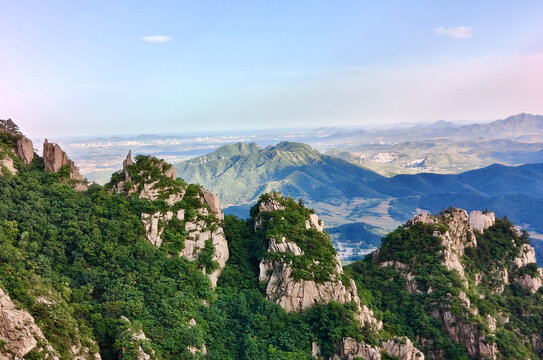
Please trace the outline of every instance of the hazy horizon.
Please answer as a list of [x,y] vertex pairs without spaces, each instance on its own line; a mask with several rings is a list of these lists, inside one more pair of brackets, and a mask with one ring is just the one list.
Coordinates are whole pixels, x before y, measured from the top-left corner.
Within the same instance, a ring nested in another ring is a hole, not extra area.
[[494,120],[522,112],[543,114],[543,27],[539,14],[543,13],[543,3],[534,0],[518,3],[472,2],[468,1],[364,3],[353,1],[334,3],[319,1],[290,3],[216,2],[201,3],[168,1],[152,4],[140,1],[123,4],[106,1],[88,3],[24,0],[5,4],[0,15],[0,46],[6,50],[0,58],[0,118],[12,118],[31,138],[44,133],[51,137],[86,135],[92,137],[114,134],[156,134],[300,127],[361,127],[396,123],[464,120],[474,122]]

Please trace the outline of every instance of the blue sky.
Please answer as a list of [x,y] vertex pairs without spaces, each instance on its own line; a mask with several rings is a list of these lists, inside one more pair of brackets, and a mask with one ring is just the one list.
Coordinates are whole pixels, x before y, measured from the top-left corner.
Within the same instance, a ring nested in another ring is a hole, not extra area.
[[12,118],[30,136],[106,135],[115,134],[209,132],[226,130],[318,126],[377,126],[385,123],[448,120],[492,120],[520,112],[543,113],[543,2],[539,1],[333,1],[246,1],[153,1],[23,1],[4,1],[0,13],[0,118]]

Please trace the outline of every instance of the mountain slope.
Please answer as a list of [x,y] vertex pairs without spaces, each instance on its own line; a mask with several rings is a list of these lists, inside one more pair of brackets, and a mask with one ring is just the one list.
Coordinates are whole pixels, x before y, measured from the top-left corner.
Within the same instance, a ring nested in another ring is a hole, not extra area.
[[238,144],[223,146],[213,153],[174,165],[179,176],[188,181],[201,184],[219,194],[224,207],[247,204],[256,200],[261,193],[272,191],[279,191],[296,198],[302,197],[316,201],[338,204],[352,197],[362,196],[372,198],[383,198],[383,195],[366,186],[367,182],[381,180],[382,176],[339,159],[321,154],[307,144],[283,142],[271,147],[262,148],[255,144]]

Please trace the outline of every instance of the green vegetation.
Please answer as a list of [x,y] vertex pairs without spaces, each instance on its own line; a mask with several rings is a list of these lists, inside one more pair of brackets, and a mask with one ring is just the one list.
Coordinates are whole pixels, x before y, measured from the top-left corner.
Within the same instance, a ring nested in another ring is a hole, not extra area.
[[[356,335],[357,326],[353,322],[353,311],[350,305],[331,304],[321,306],[304,315],[286,313],[281,307],[266,300],[258,282],[258,264],[264,253],[261,238],[251,230],[254,224],[226,216],[224,228],[232,255],[214,292],[208,279],[199,268],[213,269],[216,264],[210,261],[213,248],[208,241],[199,260],[192,262],[174,255],[182,246],[185,238],[183,222],[174,218],[165,225],[164,246],[158,248],[145,241],[141,213],[168,209],[162,200],[139,199],[137,195],[113,194],[110,186],[90,185],[88,192],[77,192],[61,181],[60,175],[43,171],[42,159],[36,158],[31,165],[21,166],[19,176],[0,176],[0,285],[19,304],[31,313],[49,342],[63,359],[71,359],[70,346],[80,343],[94,351],[98,345],[103,359],[117,359],[121,350],[125,348],[125,359],[133,358],[138,345],[147,348],[151,347],[158,359],[186,359],[203,356],[189,353],[186,347],[207,348],[207,359],[310,359],[312,340],[322,344],[328,354],[333,351],[329,340]],[[201,187],[188,184],[184,200],[175,206],[185,210],[186,219],[195,218],[202,203],[197,198]],[[295,225],[310,211],[289,201],[295,211],[286,217]],[[320,256],[310,248],[328,238],[318,236],[314,243],[303,230],[305,248],[313,256]],[[150,342],[131,341],[131,334],[142,329]],[[44,353],[32,352],[26,356],[30,359],[41,359]],[[123,316],[131,320],[130,325],[122,320]],[[195,319],[198,325],[190,325],[190,319]],[[204,217],[213,226],[210,216]],[[326,247],[333,254],[331,244]]]
[[[384,237],[380,252],[348,266],[341,280],[355,279],[362,303],[373,309],[376,317],[384,322],[384,330],[377,332],[360,326],[352,303],[317,304],[301,314],[285,312],[279,305],[266,300],[265,291],[258,280],[260,260],[266,258],[290,262],[295,280],[310,279],[323,283],[335,275],[336,253],[327,234],[305,226],[313,212],[301,202],[275,194],[262,196],[246,222],[230,215],[219,225],[213,215],[202,215],[201,187],[164,176],[167,166],[154,158],[140,157],[128,169],[130,184],[123,173],[115,174],[108,186],[91,185],[87,192],[76,192],[65,180],[65,170],[58,173],[45,172],[40,158],[36,157],[31,164],[17,163],[18,176],[0,176],[0,285],[20,307],[28,310],[61,359],[73,359],[70,348],[79,344],[94,351],[99,348],[104,360],[118,359],[124,350],[123,359],[135,359],[140,347],[160,359],[252,359],[275,360],[310,359],[313,341],[320,346],[325,357],[334,355],[336,342],[348,336],[374,346],[394,336],[407,336],[427,352],[449,359],[468,359],[466,350],[445,333],[443,320],[434,314],[449,310],[459,324],[471,326],[484,341],[496,345],[503,359],[536,358],[542,354],[531,339],[543,330],[543,289],[534,295],[513,280],[519,276],[540,276],[532,264],[519,269],[513,264],[520,248],[529,241],[527,234],[518,234],[507,219],[497,219],[496,224],[482,234],[476,232],[477,248],[467,248],[462,259],[466,280],[443,265],[444,244],[439,236],[450,229],[444,220],[435,225],[409,223]],[[187,240],[185,223],[204,219],[206,229],[212,231],[221,224],[228,242],[230,257],[214,290],[201,269],[212,272],[218,265],[213,259],[214,248],[211,240],[206,241],[199,258],[193,262],[177,255]],[[147,242],[140,214],[184,210],[184,221],[175,217],[163,223],[163,245],[159,248]],[[140,199],[139,194],[113,193],[114,186],[123,180],[125,190],[155,182],[161,192],[156,200]],[[296,243],[305,254],[299,256],[289,253],[268,253],[265,246],[271,239]],[[277,201],[285,209],[259,213],[258,206],[265,201]],[[172,191],[185,191],[183,200],[171,206],[166,202]],[[466,311],[460,295],[466,293],[474,311]],[[29,352],[26,359],[44,359],[44,351]],[[6,139],[2,146],[11,146],[13,138],[0,131]],[[491,331],[489,316],[496,318],[496,332]],[[149,340],[133,339],[142,330]],[[503,281],[503,268],[508,270],[508,285]],[[188,349],[204,349],[204,344],[208,355]],[[389,262],[390,266],[381,266],[378,262]],[[7,343],[0,341],[0,351]],[[261,225],[254,231],[256,220]]]
[[[296,256],[292,253],[280,253],[268,252],[263,256],[269,259],[279,260],[283,259],[290,263],[293,270],[292,275],[295,280],[304,279],[323,283],[330,280],[330,276],[335,273],[335,268],[337,264],[336,252],[327,233],[319,231],[312,227],[307,230],[305,221],[310,221],[310,214],[315,212],[304,207],[303,202],[297,202],[291,198],[284,198],[279,193],[261,195],[260,200],[251,210],[251,216],[262,218],[262,224],[257,231],[257,235],[264,243],[268,243],[272,238],[277,242],[287,241],[295,243],[305,254]],[[275,201],[282,205],[284,209],[271,212],[258,213],[259,204],[270,200]]]

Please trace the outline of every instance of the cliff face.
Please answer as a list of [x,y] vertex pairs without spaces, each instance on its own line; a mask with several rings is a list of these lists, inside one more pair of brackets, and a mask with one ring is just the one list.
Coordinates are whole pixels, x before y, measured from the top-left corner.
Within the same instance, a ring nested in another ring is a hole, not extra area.
[[[296,242],[300,239],[292,238],[290,234],[286,234],[289,238],[282,236],[278,239],[271,236],[268,240],[267,251],[270,257],[263,259],[260,264],[260,271],[259,280],[267,282],[266,295],[268,300],[278,303],[288,312],[294,311],[300,312],[316,303],[327,303],[333,301],[344,303],[353,301],[357,304],[359,318],[362,324],[367,323],[378,329],[383,325],[373,317],[373,312],[365,306],[361,305],[357,292],[356,284],[351,280],[345,285],[341,280],[343,269],[335,251],[331,260],[332,265],[326,281],[317,281],[312,274],[308,274],[307,278],[296,279],[293,273],[293,262],[288,259],[294,257],[301,258],[308,257]],[[282,223],[287,223],[286,226],[297,226],[289,223],[283,216],[289,201],[281,195],[274,193],[257,205],[258,211],[254,216],[256,230],[265,227],[269,227],[270,221]],[[299,219],[308,236],[318,235],[324,237],[324,242],[329,240],[323,230],[323,222],[319,220],[317,215],[308,213],[306,217]],[[319,259],[313,259],[313,264],[319,265]],[[266,220],[265,213],[272,217]]]
[[112,183],[113,192],[119,194],[136,194],[139,199],[145,199],[159,205],[155,212],[141,212],[141,219],[145,229],[147,241],[159,247],[164,245],[172,248],[172,242],[178,243],[175,250],[178,256],[183,256],[192,261],[199,261],[202,271],[209,276],[214,288],[229,256],[228,245],[220,222],[224,219],[217,196],[207,190],[195,185],[188,185],[181,180],[177,180],[174,168],[163,160],[159,160],[150,156],[139,156],[134,163],[130,152],[123,163],[123,170],[119,173],[115,174]]
[[43,145],[43,159],[45,168],[50,171],[54,172],[58,172],[63,166],[67,166],[69,169],[69,175],[70,179],[74,180],[75,185],[75,189],[83,191],[89,189],[83,178],[79,172],[73,161],[69,159],[67,155],[58,144],[54,143],[49,143],[46,138]]

